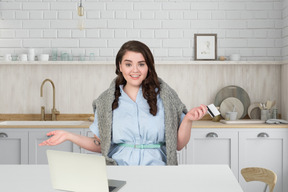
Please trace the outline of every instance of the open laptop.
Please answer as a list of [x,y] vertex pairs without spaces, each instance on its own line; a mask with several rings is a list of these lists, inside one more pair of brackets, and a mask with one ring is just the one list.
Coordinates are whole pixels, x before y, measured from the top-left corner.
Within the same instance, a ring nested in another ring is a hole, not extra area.
[[59,190],[78,192],[115,192],[117,191],[126,184],[126,181],[112,180],[108,180],[107,177],[106,162],[104,157],[102,156],[90,154],[83,154],[79,153],[67,152],[52,150],[46,150],[50,172],[50,176],[53,188]]

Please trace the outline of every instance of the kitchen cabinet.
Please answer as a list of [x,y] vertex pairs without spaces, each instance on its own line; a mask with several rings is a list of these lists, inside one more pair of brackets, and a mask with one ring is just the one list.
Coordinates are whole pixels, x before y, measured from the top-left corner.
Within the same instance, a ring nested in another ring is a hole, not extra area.
[[[47,139],[46,133],[60,128],[47,129],[39,128],[20,128],[12,129],[0,129],[0,164],[48,164],[47,160],[46,151],[47,149],[74,152],[81,152],[81,148],[69,141],[67,141],[59,145],[55,146],[38,146],[38,144]],[[82,135],[84,134],[84,129],[80,128],[66,129],[64,130],[71,132]]]
[[225,164],[229,165],[237,179],[238,177],[238,131],[224,131],[220,129],[200,129],[192,129],[191,137],[186,149],[187,157],[187,164]]
[[[64,142],[59,145],[55,146],[39,146],[37,145],[49,138],[46,136],[46,132],[47,133],[54,130],[58,130],[60,128],[46,129],[36,129],[38,128],[31,130],[27,131],[29,132],[29,164],[46,164],[48,163],[47,159],[46,152],[47,149],[63,151],[76,152],[80,153],[81,149],[79,146],[69,141]],[[81,129],[65,129],[65,131],[66,131],[82,135],[83,130]]]
[[[274,191],[277,192],[284,192],[288,191],[288,187],[287,182],[288,166],[288,142],[287,144],[288,135],[287,130],[279,130],[267,129],[257,130],[253,129],[248,131],[239,131],[239,172],[242,168],[249,167],[262,167],[267,168],[272,170],[276,173],[278,178]],[[242,187],[245,192],[249,192],[262,191],[264,188],[264,184],[260,182],[251,182],[247,183],[243,178],[243,177],[239,175],[239,181]]]
[[[94,137],[94,133],[91,131],[89,130],[91,129],[85,129],[85,133],[84,131],[85,136],[90,137]],[[82,148],[81,151],[83,153],[89,154],[102,155],[101,153],[94,152],[87,150],[86,150]]]
[[241,169],[247,167],[264,167],[272,170],[278,175],[277,183],[274,192],[284,192],[288,191],[288,143],[288,128],[192,128],[191,139],[187,145],[186,154],[187,154],[186,158],[187,164],[228,164],[241,185],[244,191],[247,192],[263,191],[265,186],[262,182],[246,182],[241,174]]
[[0,164],[28,164],[28,132],[26,131],[6,129],[0,129]]
[[181,151],[177,151],[177,158],[179,166],[181,164],[187,164],[187,146],[185,146]]

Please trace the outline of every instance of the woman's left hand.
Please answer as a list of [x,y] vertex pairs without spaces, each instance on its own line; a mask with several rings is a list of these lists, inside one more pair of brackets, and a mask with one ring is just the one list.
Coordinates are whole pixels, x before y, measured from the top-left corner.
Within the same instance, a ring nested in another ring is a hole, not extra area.
[[199,107],[192,108],[186,115],[186,118],[187,116],[189,120],[194,121],[199,120],[206,114],[207,110],[208,110],[206,105],[201,104]]

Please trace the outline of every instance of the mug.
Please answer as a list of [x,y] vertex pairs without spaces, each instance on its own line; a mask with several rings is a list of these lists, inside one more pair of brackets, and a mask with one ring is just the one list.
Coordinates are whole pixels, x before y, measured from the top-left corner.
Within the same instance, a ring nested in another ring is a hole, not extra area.
[[230,112],[230,120],[232,121],[237,120],[237,112]]
[[233,61],[239,61],[240,59],[240,54],[231,54],[230,56],[230,60]]
[[18,56],[18,60],[21,61],[27,61],[28,59],[28,58],[27,54],[21,54]]
[[6,54],[5,57],[5,61],[12,61],[12,55],[10,54]]
[[41,54],[38,56],[38,60],[41,61],[48,61],[49,59],[49,54]]
[[35,50],[31,48],[31,49],[28,50],[28,60],[30,61],[34,61],[35,59]]
[[237,114],[239,113],[235,112],[226,112],[225,120],[226,120],[230,121],[229,120],[233,121],[237,120]]

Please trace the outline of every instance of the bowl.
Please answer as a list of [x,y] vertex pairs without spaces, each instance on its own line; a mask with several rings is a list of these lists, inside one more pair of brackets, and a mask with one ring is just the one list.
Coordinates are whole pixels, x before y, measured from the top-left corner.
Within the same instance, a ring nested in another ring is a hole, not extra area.
[[38,56],[38,60],[41,61],[49,61],[49,54],[41,54]]
[[230,56],[230,60],[233,61],[239,61],[240,59],[240,54],[231,54]]

